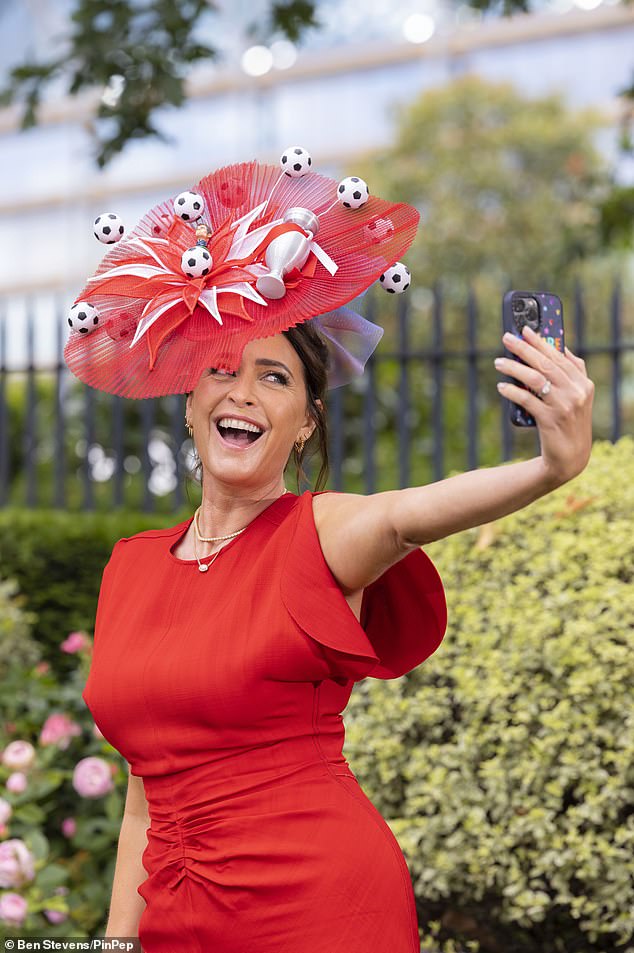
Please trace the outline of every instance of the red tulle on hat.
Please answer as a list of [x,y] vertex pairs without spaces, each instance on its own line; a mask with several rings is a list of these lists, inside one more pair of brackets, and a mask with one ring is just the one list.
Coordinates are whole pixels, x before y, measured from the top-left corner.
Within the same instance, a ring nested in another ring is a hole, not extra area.
[[[420,217],[416,209],[404,203],[392,203],[373,196],[359,209],[346,209],[336,202],[337,182],[313,172],[301,178],[281,177],[278,167],[253,162],[231,165],[204,177],[194,189],[204,198],[205,210],[201,220],[213,230],[207,244],[213,262],[205,277],[187,278],[180,265],[183,252],[197,244],[193,227],[175,215],[172,200],[156,205],[127,237],[112,247],[76,300],[91,303],[99,312],[99,326],[86,336],[72,332],[63,352],[67,365],[78,378],[92,387],[130,398],[144,398],[192,391],[207,366],[237,372],[245,345],[252,340],[268,337],[348,303],[382,275],[411,246]],[[267,272],[264,257],[269,244],[281,233],[300,229],[296,224],[279,224],[285,212],[294,207],[306,208],[320,216],[315,248],[302,268],[285,276],[286,296],[264,301],[255,288],[256,279]]]

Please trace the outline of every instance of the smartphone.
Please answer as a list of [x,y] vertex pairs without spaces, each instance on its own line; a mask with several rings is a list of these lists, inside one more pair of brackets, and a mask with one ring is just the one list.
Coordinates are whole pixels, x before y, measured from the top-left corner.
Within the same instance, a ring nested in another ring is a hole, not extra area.
[[[560,297],[549,292],[520,291],[512,290],[503,295],[502,314],[503,332],[510,332],[523,339],[522,330],[525,324],[541,336],[551,345],[563,353],[565,348],[564,334],[563,306]],[[518,404],[508,400],[510,421],[516,426],[525,427],[537,426],[534,417]],[[519,357],[504,347],[504,356],[523,363]],[[505,380],[518,386],[525,388],[525,384],[510,376],[505,376]]]

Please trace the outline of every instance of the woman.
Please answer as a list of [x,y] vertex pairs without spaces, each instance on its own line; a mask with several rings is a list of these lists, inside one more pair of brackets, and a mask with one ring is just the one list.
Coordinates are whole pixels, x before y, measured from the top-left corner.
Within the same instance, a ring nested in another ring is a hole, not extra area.
[[[81,378],[112,392],[138,396],[187,390],[186,417],[201,462],[202,502],[193,517],[169,529],[146,531],[117,542],[103,575],[96,618],[93,663],[83,696],[104,735],[130,763],[128,790],[118,850],[107,936],[139,936],[145,953],[245,953],[418,953],[420,945],[414,895],[406,861],[386,822],[364,794],[342,753],[344,710],[355,682],[365,677],[392,679],[410,671],[436,650],[446,630],[446,605],[440,577],[420,545],[519,509],[581,472],[590,456],[592,388],[582,361],[527,334],[504,343],[527,364],[513,366],[513,374],[537,394],[510,385],[505,393],[533,414],[541,431],[541,455],[532,460],[463,474],[434,484],[366,496],[322,491],[293,494],[283,484],[293,446],[299,464],[307,441],[318,442],[327,468],[324,392],[359,372],[378,340],[376,327],[344,310],[324,315],[324,304],[338,308],[379,276],[408,275],[388,268],[412,241],[416,211],[372,198],[348,216],[341,206],[326,227],[285,215],[290,205],[315,214],[327,206],[329,179],[279,181],[270,167],[247,164],[207,176],[196,189],[207,210],[207,231],[198,227],[213,263],[207,274],[183,283],[177,264],[197,261],[167,205],[153,210],[129,240],[111,251],[83,295],[95,309],[97,333],[71,335],[65,355]],[[218,315],[220,289],[242,284],[235,302]],[[251,294],[254,283],[266,298],[264,305]],[[148,353],[137,345],[147,335]]]

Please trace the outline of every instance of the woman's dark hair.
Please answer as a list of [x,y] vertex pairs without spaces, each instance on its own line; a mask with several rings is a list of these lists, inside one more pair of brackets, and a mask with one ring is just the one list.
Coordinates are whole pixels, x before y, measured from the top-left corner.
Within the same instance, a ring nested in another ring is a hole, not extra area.
[[[329,472],[326,394],[330,361],[329,350],[321,335],[310,323],[303,322],[282,332],[292,345],[298,354],[302,363],[308,399],[308,409],[316,424],[314,431],[299,453],[294,445],[293,451],[296,467],[297,489],[299,494],[299,485],[300,475],[307,480],[303,467],[304,456],[308,451],[312,455],[318,448],[322,463],[315,484],[315,491],[320,490],[327,481]],[[321,400],[322,406],[316,404],[317,399]]]
[[[302,364],[308,402],[308,410],[317,425],[300,452],[294,445],[292,455],[296,468],[297,492],[300,493],[300,476],[307,481],[303,466],[304,461],[318,450],[321,460],[321,466],[313,489],[318,492],[326,483],[329,475],[328,436],[326,394],[330,364],[330,356],[328,348],[322,336],[309,322],[304,322],[281,332],[297,352]],[[202,483],[202,464],[199,460],[193,471]],[[322,407],[315,402],[321,399]]]

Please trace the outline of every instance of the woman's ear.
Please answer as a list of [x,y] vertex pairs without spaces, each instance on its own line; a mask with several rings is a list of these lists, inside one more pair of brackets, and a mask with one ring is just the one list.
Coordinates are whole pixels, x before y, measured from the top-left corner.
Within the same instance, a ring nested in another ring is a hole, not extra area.
[[[317,429],[317,423],[313,416],[308,412],[305,419],[305,426],[309,426],[312,424],[311,436],[315,429]],[[323,412],[323,404],[320,399],[316,399],[315,403]]]
[[185,413],[186,419],[191,419],[192,391],[187,395]]
[[[317,422],[309,410],[308,410],[304,419],[304,426],[308,427],[313,423],[313,430],[317,426]],[[321,411],[323,411],[323,405],[318,397],[315,401]]]

